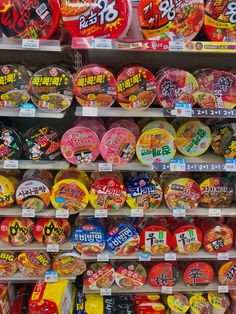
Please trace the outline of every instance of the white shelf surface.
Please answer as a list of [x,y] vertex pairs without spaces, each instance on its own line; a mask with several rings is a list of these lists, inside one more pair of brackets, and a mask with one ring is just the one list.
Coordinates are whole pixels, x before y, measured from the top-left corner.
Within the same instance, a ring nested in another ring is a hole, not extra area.
[[[25,276],[20,272],[19,271],[9,277],[1,277],[0,279],[0,283],[10,282],[17,283],[28,283],[32,282],[33,283],[39,281],[44,281],[44,277],[35,277],[37,276],[27,277]],[[58,279],[58,281],[64,279],[66,279],[70,281],[75,281],[76,277],[74,276],[59,276]]]
[[[35,51],[41,51],[58,52],[62,52],[67,50],[69,46],[63,46],[61,45],[59,40],[32,40],[30,45],[30,41],[26,42],[21,39],[7,38],[0,38],[0,50],[14,50]],[[28,46],[28,48],[25,47]]]
[[18,160],[18,166],[16,166],[12,168],[8,168],[5,164],[6,161],[0,161],[0,169],[36,169],[41,170],[39,169],[56,170],[66,169],[69,167],[69,163],[67,161],[63,160],[52,161],[40,160]]
[[[18,207],[12,207],[10,208],[6,208],[0,209],[0,217],[22,217],[22,208]],[[56,210],[54,209],[46,209],[39,212],[36,211],[35,213],[35,217],[41,218],[48,217],[56,217]]]
[[56,113],[52,113],[46,112],[41,111],[38,109],[35,110],[35,117],[33,117],[21,116],[20,112],[20,108],[19,110],[6,110],[0,109],[0,117],[12,117],[29,118],[44,118],[57,119],[61,119],[65,117],[66,113],[66,111]]

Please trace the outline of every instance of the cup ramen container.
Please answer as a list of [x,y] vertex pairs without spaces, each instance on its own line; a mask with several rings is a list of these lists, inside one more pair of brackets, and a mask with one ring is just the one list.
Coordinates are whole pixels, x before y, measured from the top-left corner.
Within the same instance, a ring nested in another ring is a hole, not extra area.
[[[94,2],[92,3],[87,1],[83,3],[77,3],[69,2],[66,0],[61,0],[61,11],[64,24],[67,29],[72,37],[86,37],[105,38],[111,39],[116,38],[120,38],[120,39],[125,37],[130,27],[132,19],[132,8],[131,4],[129,0],[114,0],[116,1],[108,0],[102,7],[99,2]],[[90,23],[91,18],[95,13],[97,18]],[[86,45],[86,41],[83,39],[84,45]],[[106,16],[104,15],[109,14]]]
[[229,297],[225,294],[214,292],[209,292],[208,295],[208,301],[210,302],[211,306],[212,314],[224,314],[229,307],[230,305]]
[[[163,14],[164,10],[163,3],[161,0],[141,0],[139,5],[138,12],[140,26],[142,31],[145,38],[149,40],[160,40],[183,41],[191,41],[199,32],[203,24],[204,16],[204,2],[201,0],[196,0],[198,1],[191,0],[187,2],[182,2],[176,7],[167,15]],[[185,22],[180,19],[184,16]]]
[[34,169],[30,169],[25,171],[22,178],[24,182],[25,181],[34,179],[38,180],[37,179],[44,182],[48,187],[50,187],[54,184],[53,183],[54,174],[48,170],[40,170]]
[[[30,80],[31,74],[25,66],[21,65],[6,64],[0,66],[0,83],[1,81],[0,90],[0,109],[9,110],[13,110],[19,108],[23,104],[28,102],[30,98],[27,89]],[[0,11],[0,20],[2,13]],[[1,30],[1,25],[0,28]]]
[[62,67],[52,66],[48,66],[41,69],[35,73],[32,77],[30,81],[28,90],[31,96],[31,99],[35,105],[37,107],[41,110],[52,113],[57,112],[61,112],[68,108],[71,104],[73,99],[73,78],[70,72]]
[[34,209],[38,212],[48,207],[50,203],[50,188],[43,182],[37,179],[38,180],[34,179],[32,180],[28,180],[21,182],[18,186],[16,190],[15,196],[17,204],[22,208],[27,209]]
[[195,253],[199,251],[202,245],[203,235],[202,236],[202,232],[198,227],[188,224],[190,225],[185,225],[181,227],[177,228],[173,234],[173,248],[176,253],[181,254],[191,254]]
[[131,132],[135,135],[136,141],[139,138],[140,134],[140,129],[136,123],[132,120],[131,120],[124,118],[119,120],[118,120],[110,124],[108,128],[109,130],[113,128],[120,127],[128,129]]
[[18,268],[17,257],[15,253],[14,252],[2,251],[0,254],[0,276],[3,277],[9,277],[13,275],[17,270]]
[[199,156],[206,152],[209,147],[211,143],[211,132],[209,128],[204,124],[198,120],[193,120],[183,124],[178,130],[177,133],[176,143],[178,149],[183,155],[192,157]]
[[116,80],[112,72],[104,67],[96,64],[86,66],[79,72],[75,75],[74,82],[74,93],[79,104],[83,107],[88,107],[107,108],[113,105],[116,99],[117,95],[117,87]]
[[96,160],[100,153],[100,141],[98,137],[95,132],[88,128],[82,127],[75,127],[66,131],[62,137],[60,147],[61,145],[61,151],[65,159],[69,162],[75,165],[79,164],[90,163]]
[[189,287],[198,286],[206,286],[212,282],[214,278],[214,271],[211,265],[205,262],[193,262],[187,266],[184,271],[183,280],[185,285]]
[[32,220],[28,218],[15,218],[11,217],[13,218],[7,218],[3,219],[0,225],[0,238],[7,244],[9,244],[13,246],[23,246],[28,244],[32,242],[33,240],[33,236],[34,224]]
[[230,72],[214,70],[209,68],[197,69],[193,74],[199,84],[199,92],[197,100],[198,104],[203,108],[211,108],[209,109],[218,108],[232,109],[235,107],[236,93],[236,77]]
[[87,189],[85,185],[79,181],[78,181],[74,179],[64,179],[55,184],[52,188],[51,193],[51,202],[54,208],[57,210],[65,209],[68,210],[69,214],[73,214],[78,213],[83,210],[84,210],[88,203],[89,199],[89,194]]
[[83,254],[89,256],[93,256],[99,254],[104,250],[106,245],[105,238],[105,231],[104,227],[100,222],[95,220],[90,220],[92,221],[87,221],[82,225],[78,226],[74,231],[72,235],[72,241],[76,250],[81,254]]
[[0,160],[19,160],[21,156],[22,150],[22,144],[20,135],[15,131],[11,128],[2,126],[1,128],[0,126]]
[[189,178],[178,178],[170,181],[170,183],[166,183],[165,187],[164,188],[164,195],[166,204],[168,208],[172,210],[180,208],[182,208],[186,210],[192,210],[196,208],[201,200],[201,191],[198,183],[195,181]]
[[203,244],[206,251],[212,253],[228,252],[232,247],[234,243],[234,234],[232,230],[227,225],[221,224],[216,224],[209,227],[205,232],[204,230],[204,235]]
[[234,188],[232,183],[228,179],[221,177],[211,177],[206,179],[200,184],[201,194],[201,206],[209,208],[226,208],[230,206],[233,200],[234,196]]
[[79,171],[74,167],[70,167],[67,169],[63,169],[59,171],[56,175],[54,179],[54,184],[66,179],[73,179],[78,181],[85,185],[88,190],[90,183],[90,181],[89,176],[83,171]]
[[86,127],[92,130],[96,133],[100,140],[101,140],[103,136],[106,132],[106,129],[103,123],[99,120],[91,119],[93,120],[82,120],[77,122],[74,126],[79,127]]
[[221,265],[218,269],[218,280],[221,285],[226,285],[230,287],[235,286],[236,284],[236,261],[228,261],[226,262],[221,264]]
[[109,211],[115,211],[121,208],[124,204],[126,200],[127,196],[125,188],[121,181],[115,178],[113,178],[109,176],[110,177],[105,177],[97,180],[93,182],[90,188],[90,203],[94,209],[105,209]]
[[86,263],[80,257],[80,255],[74,252],[69,252],[71,253],[65,253],[59,254],[53,259],[52,268],[61,276],[79,276],[83,274],[86,270]]
[[142,130],[142,134],[143,133],[151,129],[157,129],[155,128],[163,129],[167,131],[175,138],[176,138],[176,132],[174,128],[171,124],[166,121],[160,120],[162,119],[158,119],[148,123]]
[[220,156],[223,156],[223,138],[225,138],[225,134],[226,135],[230,137],[234,134],[233,124],[231,123],[224,123],[220,122],[212,127],[212,139],[211,146],[214,151],[214,153]]
[[235,159],[236,157],[236,152],[234,148],[235,146],[236,148],[236,135],[230,135],[228,134],[223,137],[222,144],[223,156],[226,158]]
[[171,122],[171,124],[174,128],[176,132],[177,132],[180,127],[180,125],[181,127],[183,123],[184,125],[184,123],[189,121],[189,118],[183,117],[176,117],[178,118],[174,118]]
[[154,225],[149,227],[148,227],[143,230],[140,235],[140,248],[146,253],[152,254],[155,255],[161,255],[166,253],[169,252],[172,246],[172,237],[169,231],[165,228],[160,226]]
[[143,303],[154,302],[152,303],[156,302],[160,302],[161,300],[161,299],[160,295],[156,294],[157,295],[133,295],[133,303],[135,307]]
[[110,130],[106,132],[101,141],[100,149],[102,157],[105,162],[115,164],[124,164],[128,163],[132,159],[135,154],[136,139],[134,134],[129,131],[129,130],[125,128],[117,127]]
[[0,209],[7,208],[11,206],[14,202],[14,196],[15,190],[14,186],[10,180],[8,178],[1,175],[0,176]]
[[134,290],[142,287],[146,281],[147,277],[147,273],[145,268],[144,267],[141,263],[133,262],[125,262],[127,263],[122,263],[117,269],[115,273],[115,281],[118,286],[123,289],[129,289]]
[[43,277],[45,272],[46,271],[51,269],[51,260],[49,254],[45,252],[39,251],[25,251],[18,255],[18,263],[19,269],[24,276],[29,277]]
[[[96,172],[92,172],[90,176],[90,182],[91,184],[96,181],[105,177],[107,177],[107,172],[100,172],[94,171]],[[121,182],[123,185],[124,179],[124,177],[122,173],[117,171],[113,171],[109,172],[109,177],[115,178]]]
[[146,303],[141,303],[137,308],[137,314],[143,314],[147,313],[156,314],[165,314],[165,307],[162,303],[154,302],[144,302]]
[[139,250],[140,242],[140,238],[138,233],[131,225],[127,224],[116,224],[109,230],[106,236],[106,246],[109,251],[114,254],[120,256],[124,256],[132,254]]
[[205,3],[205,8],[204,29],[205,33],[209,39],[208,40],[221,42],[222,41],[236,41],[236,36],[235,21],[233,17],[234,7],[235,2],[231,0],[224,1],[223,3],[218,3],[217,1],[213,1],[207,0]]
[[148,109],[146,108],[150,107],[156,98],[156,80],[154,75],[147,69],[141,66],[129,66],[120,71],[118,75],[117,80],[118,91],[117,100],[121,106],[125,109],[134,110],[134,109],[141,110]]
[[170,314],[174,314],[183,313],[181,314],[187,313],[187,312],[189,309],[189,303],[188,299],[185,295],[178,293],[174,293],[176,294],[170,295],[167,298],[167,303],[171,311],[170,310]]
[[162,263],[157,263],[153,266],[151,268],[148,275],[148,281],[151,286],[154,287],[171,286],[175,286],[176,282],[179,277],[179,273],[176,268],[172,265],[173,264],[168,262],[164,262]]
[[189,299],[190,309],[190,314],[211,314],[210,304],[209,303],[207,299],[201,295],[194,295]]
[[176,152],[176,143],[174,137],[168,132],[162,129],[152,129],[142,133],[137,142],[136,148],[136,152],[137,156],[141,163],[145,165],[150,166],[154,163],[165,163],[170,161],[170,159],[174,157]]
[[94,290],[111,287],[114,282],[115,278],[115,271],[113,267],[108,263],[102,263],[104,262],[100,263],[94,263],[89,266],[86,273],[86,277],[84,281],[84,286],[85,286],[91,290]]
[[142,209],[145,211],[151,211],[157,209],[160,204],[161,204],[163,196],[163,193],[160,185],[154,180],[152,180],[147,177],[139,177],[132,180],[126,185],[127,197],[127,201],[128,205],[132,208],[137,208]]
[[26,158],[32,160],[50,160],[48,161],[56,160],[60,157],[61,153],[60,148],[60,140],[59,133],[54,129],[50,127],[46,126],[40,127],[34,127],[30,129],[24,134],[23,141],[23,151]]
[[43,218],[39,220],[38,220],[35,226],[34,231],[34,236],[37,242],[41,244],[61,244],[65,242],[68,238],[70,234],[70,225],[67,219],[47,218]]

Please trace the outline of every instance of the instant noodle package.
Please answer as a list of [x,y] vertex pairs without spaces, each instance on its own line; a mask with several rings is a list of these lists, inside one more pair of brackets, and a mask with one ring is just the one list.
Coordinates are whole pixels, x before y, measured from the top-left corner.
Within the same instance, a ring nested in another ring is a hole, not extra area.
[[61,276],[65,276],[70,275],[78,276],[82,274],[86,271],[86,263],[80,257],[80,255],[74,252],[69,252],[71,253],[65,253],[59,254],[53,258],[52,268]]
[[84,285],[89,288],[89,289],[94,290],[102,288],[107,288],[111,287],[114,282],[115,278],[115,271],[113,267],[110,264],[106,263],[93,263],[88,267],[85,280],[84,281]]
[[123,263],[116,269],[115,276],[115,281],[118,286],[123,289],[137,289],[143,286],[147,278],[147,273],[145,269],[142,264],[134,262],[126,262],[128,263]]
[[43,277],[45,272],[45,271],[50,270],[51,266],[51,261],[50,256],[45,252],[39,251],[35,251],[29,252],[31,251],[25,251],[18,255],[18,263],[19,269],[23,274],[23,275],[27,277],[34,276],[39,276]]

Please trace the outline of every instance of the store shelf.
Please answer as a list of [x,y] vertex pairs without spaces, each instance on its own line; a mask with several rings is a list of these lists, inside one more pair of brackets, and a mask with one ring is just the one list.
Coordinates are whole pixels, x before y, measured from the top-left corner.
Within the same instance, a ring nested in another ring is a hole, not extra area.
[[[10,208],[5,208],[0,210],[0,217],[26,217],[24,213],[23,215],[22,208],[16,207],[12,207]],[[36,218],[53,217],[57,217],[56,210],[54,209],[45,209],[45,210],[38,212],[36,210],[35,215]],[[58,218],[67,218],[65,217],[59,217],[58,215]],[[28,217],[32,217],[30,213]],[[62,215],[62,212],[61,213]]]
[[[38,242],[33,242],[29,244],[21,246],[14,246],[6,244],[6,243],[1,240],[0,241],[0,251],[35,251],[46,251],[47,249],[47,245],[36,243]],[[68,241],[64,243],[59,245],[59,250],[62,251],[71,251],[73,248],[72,242]]]
[[19,110],[6,110],[0,109],[0,117],[13,117],[30,118],[39,118],[61,119],[65,117],[66,113],[66,111],[55,113],[44,112],[37,109],[35,111],[35,117],[24,115],[23,116],[19,108]]
[[[27,277],[25,276],[21,273],[20,272],[16,272],[15,274],[9,277],[1,277],[0,279],[0,283],[10,282],[15,283],[33,283],[39,281],[44,281],[44,277]],[[67,279],[65,280],[74,281],[76,280],[76,277],[72,276],[65,276],[61,277],[58,277],[58,280]]]
[[0,38],[0,50],[22,50],[29,51],[27,50],[36,51],[40,51],[59,52],[63,52],[67,50],[69,46],[62,46],[59,40],[26,40],[10,38]]
[[69,163],[67,161],[63,160],[53,161],[33,160],[20,160],[15,162],[17,163],[13,165],[10,162],[9,164],[7,163],[11,161],[0,161],[0,169],[36,169],[41,170],[39,169],[56,170],[66,169],[69,167]]

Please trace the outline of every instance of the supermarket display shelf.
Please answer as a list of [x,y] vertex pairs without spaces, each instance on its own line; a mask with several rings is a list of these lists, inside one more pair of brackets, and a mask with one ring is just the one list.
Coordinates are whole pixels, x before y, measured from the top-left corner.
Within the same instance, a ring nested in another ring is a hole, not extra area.
[[[84,286],[83,289],[83,293],[88,294],[99,294],[108,295],[110,291],[110,295],[117,294],[122,294],[120,295],[129,294],[134,294],[135,292],[135,295],[140,294],[154,294],[159,293],[172,294],[172,292],[179,292],[192,294],[190,293],[195,292],[203,292],[216,291],[220,291],[220,287],[221,287],[217,281],[213,281],[212,283],[206,286],[191,287],[191,288],[187,286],[182,282],[178,282],[175,286],[169,289],[166,287],[161,288],[157,287],[153,287],[150,285],[146,283],[140,288],[136,290],[132,290],[121,288],[116,285],[114,285],[109,289],[104,289],[103,293],[101,288],[101,290],[92,290]],[[228,287],[228,291],[232,291],[236,290],[236,286]],[[226,286],[221,286],[224,287]],[[168,289],[163,289],[166,288]]]
[[[47,249],[47,245],[38,243],[36,241],[26,245],[20,246],[14,246],[6,244],[6,243],[1,240],[0,241],[0,251],[35,251],[50,251],[48,250]],[[68,241],[64,243],[59,245],[59,251],[71,251],[73,248],[72,242]]]
[[56,170],[66,169],[69,167],[69,163],[67,161],[63,160],[52,161],[36,160],[7,160],[3,161],[0,161],[0,169],[36,169],[41,170],[39,169]]
[[[16,272],[16,273],[9,277],[1,277],[0,279],[0,283],[10,282],[17,283],[33,283],[39,281],[43,281],[46,279],[43,277],[35,277],[37,276],[28,277],[24,276],[21,272]],[[67,280],[72,281],[72,282],[76,280],[76,277],[72,276],[65,276],[61,277],[58,277],[58,280],[66,279]]]
[[61,44],[59,40],[46,40],[30,39],[26,39],[4,38],[0,38],[0,50],[29,50],[38,51],[43,52],[41,51],[56,52],[63,52],[67,50],[69,46],[61,45]]
[[193,260],[197,261],[206,260],[225,260],[236,259],[236,249],[232,249],[226,253],[212,254],[202,249],[196,253],[187,255],[182,255],[174,253],[176,252],[171,251],[164,255],[153,255],[147,254],[141,251],[136,252],[125,256],[118,256],[114,254],[110,253],[106,250],[101,253],[101,254],[93,256],[89,256],[82,254],[81,257],[83,260],[91,262],[92,261],[103,261],[107,260],[116,261],[128,260],[143,261],[160,261],[167,260],[165,261],[186,260],[186,261]]
[[[43,112],[38,109],[31,111],[30,110],[28,111],[14,110],[6,110],[0,109],[0,117],[12,117],[31,118],[39,118],[61,119],[65,117],[66,113],[66,111],[55,113]],[[33,112],[33,116],[32,114]]]
[[0,217],[26,217],[35,218],[33,217],[40,218],[52,217],[63,218],[67,218],[66,211],[57,211],[54,209],[46,209],[39,212],[29,209],[27,209],[23,210],[22,208],[18,207],[11,207],[9,208],[5,208],[0,210]]
[[[76,106],[75,116],[79,117],[82,116],[87,116],[110,117],[150,117],[154,118],[169,117],[176,117],[176,113],[174,109],[160,108],[148,108],[144,110],[126,110],[120,107],[112,107],[104,109],[102,108],[82,107]],[[207,118],[236,118],[236,109],[214,109],[192,108],[192,117]]]

